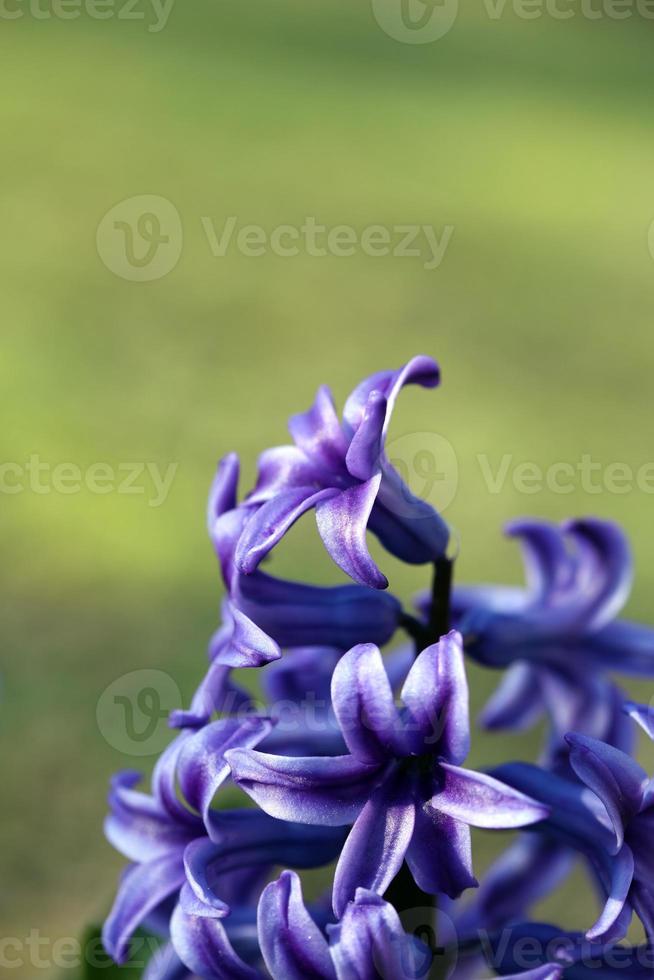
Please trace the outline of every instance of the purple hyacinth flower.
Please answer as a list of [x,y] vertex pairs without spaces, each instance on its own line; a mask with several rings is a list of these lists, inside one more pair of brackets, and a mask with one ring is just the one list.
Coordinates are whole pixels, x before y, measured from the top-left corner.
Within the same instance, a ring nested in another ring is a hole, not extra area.
[[[359,888],[353,902],[347,906],[340,922],[325,929],[311,915],[304,904],[299,877],[291,871],[284,871],[278,880],[272,882],[263,890],[258,904],[256,933],[250,915],[233,925],[228,917],[219,921],[197,904],[191,907],[180,901],[173,916],[171,927],[173,945],[179,957],[194,974],[205,980],[263,980],[264,976],[277,980],[418,980],[427,976],[431,959],[430,952],[412,937],[405,934],[396,911],[375,894]],[[257,937],[259,950],[253,945]]]
[[[605,904],[598,919],[585,935],[590,939],[606,942],[616,941],[625,935],[634,910],[641,920],[650,941],[654,941],[654,891],[652,887],[654,864],[651,855],[651,843],[654,826],[654,784],[635,761],[615,747],[578,733],[569,733],[566,737],[570,746],[570,764],[580,781],[576,783],[528,764],[514,763],[499,767],[495,772],[498,777],[549,806],[550,816],[533,828],[562,858],[566,851],[581,853],[586,859],[592,875],[605,899]],[[494,896],[520,889],[522,909],[543,896],[542,882],[533,882],[538,868],[534,862],[539,849],[533,848],[532,858],[512,867],[506,861],[503,868],[495,868],[486,886],[485,905],[494,906]],[[535,883],[531,895],[529,881]],[[511,899],[506,906],[510,915]]]
[[359,886],[383,894],[406,858],[417,885],[424,891],[456,897],[466,888],[476,885],[471,866],[470,826],[497,828],[519,827],[543,818],[547,811],[542,805],[486,775],[460,768],[469,748],[468,694],[460,635],[454,631],[420,654],[407,676],[400,694],[405,707],[397,709],[379,649],[369,643],[352,648],[339,662],[332,678],[332,704],[349,754],[336,757],[288,757],[241,749],[231,750],[227,756],[235,781],[271,816],[313,824],[340,826],[354,822],[336,869],[333,898],[335,913],[341,915]]
[[590,519],[572,521],[559,526],[545,522],[526,519],[509,524],[508,535],[519,538],[523,547],[528,584],[526,590],[504,587],[461,587],[454,589],[452,621],[464,633],[466,653],[486,666],[508,668],[506,675],[482,714],[482,723],[489,729],[511,728],[517,730],[530,726],[545,709],[553,723],[552,753],[561,752],[560,741],[567,730],[580,730],[629,750],[630,735],[620,718],[622,696],[601,674],[615,670],[630,674],[654,675],[654,630],[614,619],[627,599],[633,574],[629,546],[621,530],[613,523]]
[[259,571],[247,576],[239,572],[233,559],[239,538],[253,511],[252,507],[237,504],[239,458],[232,453],[221,461],[210,492],[207,517],[210,536],[219,560],[227,595],[222,605],[222,624],[212,637],[208,648],[209,668],[194,696],[190,710],[172,712],[172,727],[199,727],[207,723],[214,711],[229,713],[244,706],[250,697],[231,681],[231,668],[257,667],[279,660],[282,647],[290,649],[321,645],[345,650],[365,638],[382,645],[390,639],[398,627],[402,614],[401,604],[394,596],[357,585],[319,587],[279,579]]
[[141,923],[151,922],[165,928],[173,906],[183,890],[185,897],[202,903],[205,913],[220,918],[228,914],[233,903],[242,904],[245,889],[262,885],[273,866],[316,867],[336,859],[346,835],[340,828],[318,828],[277,820],[257,810],[219,811],[209,808],[214,795],[230,773],[223,756],[227,746],[255,744],[269,732],[272,726],[264,719],[250,718],[241,723],[229,718],[207,726],[197,733],[183,732],[164,752],[153,772],[151,796],[135,789],[140,774],[132,772],[119,774],[113,781],[109,799],[111,812],[105,823],[106,837],[132,863],[123,875],[113,907],[103,928],[103,942],[108,952],[119,964],[127,958],[131,936]]
[[235,554],[239,541],[257,510],[247,502],[238,506],[237,493],[239,466],[238,459],[233,453],[222,461],[211,489],[208,511],[209,532],[220,563],[228,598],[223,607],[224,626],[215,634],[210,647],[210,658],[213,663],[235,667],[258,666],[279,658],[281,647],[288,648],[321,645],[346,649],[365,638],[382,645],[390,639],[398,626],[402,611],[399,601],[390,594],[380,594],[363,586],[353,585],[321,587],[282,580],[259,571],[243,576],[235,562]]
[[[113,908],[104,926],[103,937],[105,948],[117,962],[123,962],[127,956],[130,937],[138,926],[180,888],[184,880],[184,854],[189,843],[206,834],[211,819],[210,804],[217,790],[231,774],[223,756],[225,750],[236,745],[256,745],[272,728],[267,719],[249,718],[244,721],[225,719],[208,726],[197,734],[186,732],[177,737],[160,757],[152,775],[152,796],[134,789],[141,777],[137,772],[121,772],[113,780],[109,797],[110,813],[105,822],[105,833],[110,843],[133,863],[124,873]],[[182,802],[177,793],[178,781],[184,797]]]
[[332,560],[357,582],[376,589],[386,588],[388,582],[371,557],[366,544],[366,529],[372,530],[388,551],[407,563],[418,564],[436,561],[446,550],[449,533],[441,517],[426,503],[413,496],[385,455],[385,444],[394,404],[403,386],[414,383],[431,389],[439,384],[439,369],[434,359],[418,355],[397,371],[381,371],[362,381],[346,400],[342,422],[338,418],[329,388],[320,387],[313,408],[290,419],[289,428],[295,444],[268,450],[261,455],[257,484],[245,504],[252,510],[239,538],[235,563],[242,572],[250,574],[304,512],[315,508],[319,533]]

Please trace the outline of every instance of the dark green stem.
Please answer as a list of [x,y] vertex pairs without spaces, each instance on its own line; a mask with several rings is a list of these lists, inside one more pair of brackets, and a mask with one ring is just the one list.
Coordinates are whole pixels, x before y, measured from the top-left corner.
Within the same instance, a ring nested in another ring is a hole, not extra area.
[[[384,896],[396,908],[406,930],[413,933],[427,945],[432,955],[432,964],[428,975],[430,980],[438,980],[448,975],[448,957],[445,950],[438,945],[436,930],[436,897],[419,889],[408,866],[405,862]],[[432,587],[432,597],[427,625],[407,614],[403,615],[402,624],[414,641],[418,653],[450,630],[450,607],[454,560],[444,557],[434,563],[434,573]]]
[[432,642],[436,642],[440,637],[448,632],[450,628],[450,605],[454,563],[452,559],[444,557],[434,563],[434,574],[432,588],[432,600],[430,608],[429,623],[428,629]]

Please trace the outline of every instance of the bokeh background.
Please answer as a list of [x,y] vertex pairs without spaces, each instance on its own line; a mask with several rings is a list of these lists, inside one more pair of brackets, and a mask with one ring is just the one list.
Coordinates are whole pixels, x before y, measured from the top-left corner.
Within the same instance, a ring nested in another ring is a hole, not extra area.
[[[398,9],[337,1],[175,2],[162,30],[146,0],[134,9],[141,19],[120,19],[118,0],[110,17],[41,18],[28,6],[0,30],[3,155],[1,256],[3,343],[0,375],[6,402],[2,460],[22,467],[25,489],[9,493],[18,470],[2,470],[4,628],[0,733],[3,774],[0,893],[3,936],[73,937],[106,913],[121,863],[101,836],[107,779],[118,767],[149,769],[166,738],[164,722],[148,742],[130,741],[120,717],[106,712],[107,689],[136,670],[162,672],[186,703],[204,670],[206,641],[217,623],[221,584],[205,531],[205,496],[218,458],[235,447],[243,455],[246,484],[262,447],[285,441],[286,416],[308,406],[319,382],[329,381],[339,402],[360,377],[424,351],[439,358],[444,373],[441,390],[403,394],[392,432],[416,492],[452,497],[445,515],[460,532],[459,580],[521,581],[517,548],[501,536],[503,522],[522,513],[554,518],[591,513],[621,521],[631,535],[638,574],[628,613],[653,621],[654,543],[652,468],[637,486],[636,472],[654,459],[652,408],[654,264],[647,239],[654,212],[654,135],[651,127],[652,23],[634,10],[630,19],[585,16],[524,18],[511,7],[474,6],[459,12],[446,35],[429,43],[406,43],[418,30],[387,30]],[[220,233],[228,217],[268,230],[312,217],[325,226],[426,225],[451,235],[440,266],[425,269],[425,256],[316,256],[246,255],[232,244],[223,257],[212,254],[206,225]],[[115,205],[142,195],[162,196],[180,214],[179,261],[169,272],[145,283],[112,271],[111,244],[96,238],[103,216]],[[172,485],[159,507],[147,472],[135,482],[144,492],[61,492],[52,486],[52,468],[63,462],[87,470],[101,462],[120,472],[129,464],[173,467]],[[312,518],[306,517],[275,556],[276,571],[321,582],[342,580],[319,548]],[[576,475],[569,493],[515,481],[518,464],[578,464],[586,453],[597,465],[592,492]],[[525,738],[475,735],[474,763],[537,755],[540,732]],[[582,925],[591,898],[580,876],[545,911],[570,913]],[[407,598],[424,582],[424,572],[383,559],[394,589]],[[449,441],[442,481],[415,452]],[[471,673],[476,711],[499,678],[476,668]],[[626,463],[634,477],[620,492],[606,485],[607,467]],[[48,466],[38,493],[23,468],[35,456]],[[475,852],[482,867],[496,845],[480,833]],[[494,492],[484,474],[507,473]],[[34,977],[29,962],[11,975]],[[648,686],[628,685],[647,699]]]

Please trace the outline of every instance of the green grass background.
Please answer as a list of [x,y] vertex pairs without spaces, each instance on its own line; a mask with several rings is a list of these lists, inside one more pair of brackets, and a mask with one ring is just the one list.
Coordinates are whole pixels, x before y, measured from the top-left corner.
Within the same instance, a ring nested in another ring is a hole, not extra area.
[[[151,768],[153,758],[136,759],[110,746],[95,723],[98,698],[113,680],[138,668],[162,669],[176,681],[186,702],[203,672],[206,641],[217,621],[220,582],[203,526],[206,491],[218,456],[237,447],[249,479],[259,449],[285,440],[285,417],[309,404],[318,383],[328,380],[340,400],[364,374],[425,351],[441,361],[444,385],[438,392],[407,391],[394,421],[393,435],[433,431],[447,436],[459,457],[459,488],[446,514],[461,534],[459,580],[520,580],[517,549],[500,537],[503,521],[526,512],[555,518],[590,513],[621,520],[632,537],[638,574],[629,613],[653,620],[654,554],[653,497],[643,493],[519,493],[510,482],[492,495],[481,478],[478,453],[497,468],[503,455],[545,466],[589,453],[604,466],[619,460],[635,467],[654,459],[651,431],[653,265],[647,232],[654,215],[654,135],[651,128],[652,22],[489,18],[481,5],[462,11],[450,34],[432,45],[402,45],[381,32],[367,3],[177,2],[165,30],[152,35],[143,22],[23,19],[1,23],[3,179],[0,185],[3,352],[0,379],[6,402],[2,460],[23,463],[32,452],[51,464],[142,461],[179,465],[166,505],[151,509],[140,495],[2,494],[4,626],[1,725],[3,780],[1,919],[5,936],[74,936],[108,909],[121,861],[102,840],[107,776],[121,766]],[[220,227],[228,215],[269,228],[314,216],[326,225],[453,224],[455,231],[441,267],[428,272],[417,258],[405,258],[211,255],[200,221],[206,215]],[[104,267],[94,246],[97,224],[112,204],[138,194],[160,194],[174,203],[183,218],[184,248],[177,268],[152,284],[124,281]],[[318,548],[312,519],[306,518],[275,557],[275,570],[321,582],[342,579]],[[524,738],[476,735],[472,762],[536,755],[538,732]],[[580,877],[547,910],[587,921],[586,887]],[[395,589],[407,598],[423,582],[423,572],[383,559]],[[473,669],[473,703],[477,710],[498,678]],[[476,854],[482,867],[493,845],[480,834]],[[34,976],[30,964],[13,976]]]

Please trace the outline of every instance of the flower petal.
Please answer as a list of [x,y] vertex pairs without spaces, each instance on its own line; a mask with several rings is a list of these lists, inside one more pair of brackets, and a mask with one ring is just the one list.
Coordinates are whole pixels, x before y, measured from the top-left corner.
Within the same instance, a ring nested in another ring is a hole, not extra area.
[[407,791],[404,773],[394,773],[375,790],[358,817],[345,843],[335,871],[333,893],[333,906],[335,914],[340,918],[343,914],[348,903],[354,899],[357,888],[362,887],[383,894],[399,871],[413,835],[415,816],[415,804]]
[[216,519],[237,506],[237,491],[240,465],[238,455],[234,453],[229,453],[219,462],[217,471],[210,489],[207,507],[207,524],[209,533],[211,536]]
[[209,655],[213,663],[231,667],[258,667],[281,657],[279,646],[255,623],[232,603],[228,601],[223,604],[223,613],[226,623],[214,635],[210,644]]
[[194,976],[207,980],[263,980],[261,973],[244,962],[236,953],[221,922],[214,918],[187,915],[178,904],[171,920],[171,937],[173,945],[178,955]]
[[[220,894],[221,878],[236,869],[235,858],[232,854],[232,864],[223,868],[219,866],[220,858],[225,856],[225,849],[217,845],[207,837],[201,837],[190,843],[184,851],[184,863],[186,874],[186,881],[195,898],[205,909],[204,914],[216,917],[224,917],[230,913],[230,905]],[[192,912],[188,896],[184,896],[184,906],[187,913]]]
[[606,903],[599,918],[586,933],[588,940],[609,941],[613,942],[624,937],[627,931],[632,914],[627,904],[627,900],[633,879],[634,869],[634,860],[632,852],[627,846],[623,846],[618,853],[605,862],[602,868],[598,866],[597,870],[607,895]]
[[321,587],[277,579],[260,571],[248,576],[240,576],[233,598],[238,607],[281,647],[330,646],[345,650],[359,642],[369,641],[382,645],[389,640],[397,628],[402,610],[400,602],[391,593],[372,590],[364,586],[351,584],[332,587]]
[[448,525],[429,503],[414,495],[392,464],[385,458],[381,459],[381,480],[377,497],[368,522],[368,527],[378,538],[386,550],[402,561],[411,564],[423,564],[433,562],[445,553],[450,537]]
[[131,861],[142,862],[164,856],[172,850],[182,848],[199,832],[200,828],[175,821],[155,798],[132,788],[141,779],[138,773],[125,772],[117,774],[112,780],[109,802],[111,811],[104,824],[105,835],[112,846]]
[[524,518],[512,521],[505,526],[505,533],[510,537],[519,538],[521,542],[529,595],[533,604],[541,604],[555,601],[568,584],[571,572],[571,561],[565,543],[563,531],[558,525],[534,519]]
[[614,837],[601,820],[606,820],[605,812],[595,797],[580,783],[529,763],[508,763],[493,769],[493,775],[504,783],[543,803],[550,811],[547,817],[547,831],[553,830],[562,842],[585,852],[590,848],[605,853],[611,848]]
[[179,756],[186,742],[192,735],[191,730],[183,730],[166,748],[156,763],[152,775],[151,783],[153,796],[168,813],[173,820],[183,825],[186,824],[198,834],[202,833],[202,825],[197,815],[193,814],[177,794],[177,765]]
[[292,416],[289,421],[289,429],[298,448],[311,460],[327,470],[333,470],[338,473],[344,471],[344,461],[348,446],[347,441],[336,412],[331,392],[327,386],[321,386],[318,390],[314,403],[308,411]]
[[302,891],[299,877],[293,871],[284,871],[278,880],[270,883],[261,894],[257,914],[259,941],[264,960],[273,980],[336,980],[336,974],[330,955],[326,939],[307,911],[302,898]]
[[377,496],[382,474],[377,474],[367,481],[331,496],[322,498],[316,510],[316,517],[318,530],[328,552],[337,565],[357,582],[379,590],[388,587],[388,580],[381,572],[369,554],[366,542],[366,531],[369,517]]
[[336,665],[342,655],[341,650],[328,646],[308,646],[295,649],[263,672],[262,686],[271,705],[281,702],[285,706],[290,704],[301,706],[309,699],[318,708],[328,709],[331,702],[331,680]]
[[405,934],[399,917],[395,909],[376,894],[360,887],[356,892],[355,900],[346,907],[341,922],[334,926],[328,926],[331,953],[336,969],[338,980],[418,980],[428,976],[432,958],[431,952],[413,937]]
[[614,828],[617,851],[624,843],[624,825],[640,808],[648,776],[638,764],[623,752],[596,739],[577,733],[569,733],[565,737],[570,747],[570,763],[576,774],[597,796],[604,805]]
[[609,623],[620,611],[628,598],[633,578],[632,558],[627,538],[616,523],[588,518],[569,522],[564,527],[576,545],[579,557],[579,562],[575,585],[578,596],[583,603],[586,629],[597,630]]
[[[199,898],[193,886],[198,887],[198,881],[194,880],[193,885],[187,882],[182,887],[179,897],[179,903],[183,911],[188,915],[217,918],[225,918],[230,912],[229,904],[221,900],[209,889],[205,888],[207,899]],[[199,844],[207,844],[206,840],[202,839],[195,842]]]
[[142,980],[193,980],[192,976],[177,955],[171,943],[167,943],[156,951],[147,963],[142,975]]
[[518,661],[507,668],[500,683],[483,709],[478,721],[480,726],[487,730],[509,729],[513,731],[522,731],[532,726],[543,713],[542,694],[539,687],[537,670],[525,661]]
[[[451,600],[451,609],[452,619],[456,627],[463,631],[461,624],[465,616],[470,612],[479,609],[489,612],[508,614],[522,614],[528,607],[528,593],[522,587],[487,585],[458,585],[453,588]],[[415,605],[423,614],[427,615],[431,598],[430,590],[423,591],[416,596]]]
[[198,728],[208,723],[214,712],[231,714],[252,705],[252,696],[232,682],[232,668],[215,659],[210,664],[206,674],[194,695],[189,710],[175,710],[170,713],[169,723],[172,728]]
[[256,809],[212,811],[210,825],[210,838],[221,850],[219,873],[223,874],[264,863],[281,864],[299,868],[309,868],[326,864],[335,859],[345,838],[345,832],[340,827],[316,826],[276,819]]
[[401,697],[409,712],[408,724],[415,733],[415,751],[423,752],[427,749],[455,763],[460,763],[466,758],[470,746],[469,723],[469,695],[463,655],[462,637],[457,631],[452,631],[420,654],[409,672],[401,692]]
[[547,807],[517,790],[488,775],[442,763],[444,774],[443,785],[430,801],[431,806],[443,813],[476,827],[495,829],[506,829],[525,826],[546,818],[550,812]]
[[567,761],[568,748],[564,740],[565,734],[570,731],[580,731],[590,736],[630,750],[633,743],[631,728],[622,711],[622,696],[618,689],[601,675],[592,673],[574,662],[569,665],[536,669],[536,677],[551,723],[550,743],[544,759],[556,766],[558,762]]
[[230,775],[230,769],[224,754],[228,749],[237,747],[250,748],[256,746],[274,727],[269,719],[252,716],[241,721],[233,718],[222,719],[206,726],[185,742],[178,759],[178,776],[181,790],[186,800],[202,817],[207,825],[210,805],[217,790]]
[[276,495],[256,509],[244,528],[236,549],[235,560],[237,568],[246,575],[254,572],[261,561],[281,539],[300,516],[320,503],[327,501],[340,491],[332,488],[325,488],[316,491],[315,486],[302,486],[279,491]]
[[654,943],[654,892],[642,883],[638,881],[634,881],[630,887],[629,896],[629,901],[641,922],[643,926],[648,944]]
[[654,739],[654,707],[652,704],[644,705],[640,705],[629,701],[624,703],[624,710],[640,727],[648,736],[650,739]]
[[440,371],[436,362],[430,357],[418,354],[399,370],[387,370],[377,372],[362,381],[352,392],[345,403],[344,412],[344,422],[351,435],[360,425],[371,392],[378,391],[386,397],[387,406],[385,431],[388,427],[396,400],[402,388],[408,384],[416,384],[428,388],[436,387],[440,381]]
[[654,677],[654,628],[620,619],[609,624],[599,631],[585,638],[584,647],[592,661],[595,669],[614,670],[630,675]]
[[471,837],[469,826],[431,808],[416,806],[415,830],[406,855],[407,862],[416,883],[421,890],[429,894],[443,894],[452,899],[458,898],[465,889],[477,887],[478,883],[472,872]]
[[249,505],[259,505],[292,488],[300,488],[323,486],[331,476],[318,459],[309,458],[298,446],[286,445],[267,449],[260,455],[258,463],[258,476],[256,486],[245,502]]
[[456,920],[457,932],[461,940],[476,936],[481,929],[492,930],[504,928],[507,924],[516,921],[563,882],[570,872],[576,855],[573,850],[538,834],[523,834],[518,837],[500,856],[485,874],[478,891]]
[[[184,857],[187,879],[194,893],[201,902],[220,913],[233,901],[235,893],[235,874],[248,871],[256,873],[257,867],[264,872],[275,865],[309,868],[321,866],[335,859],[344,841],[345,832],[339,828],[307,826],[275,819],[258,810],[212,811],[210,823],[211,839],[199,838],[187,846]],[[241,904],[249,889],[242,887],[236,896]]]
[[386,761],[391,755],[408,754],[408,746],[404,744],[402,721],[395,705],[393,695],[380,651],[373,643],[356,645],[342,657],[334,671],[331,688],[332,704],[345,741],[352,754],[361,762],[372,765]]
[[223,579],[227,590],[231,591],[237,578],[238,574],[234,561],[235,552],[239,541],[245,527],[255,511],[255,507],[242,504],[235,509],[227,512],[216,518],[211,528],[210,537],[214,550],[219,562]]
[[246,749],[232,749],[226,755],[235,782],[267,813],[276,818],[326,826],[341,826],[352,822],[363,807],[380,778],[380,767],[368,766],[350,756],[322,757],[283,757]]
[[167,855],[145,863],[130,866],[123,876],[111,911],[104,924],[102,935],[104,947],[112,958],[119,964],[124,963],[128,957],[130,940],[134,932],[153,910],[170,895],[180,888],[184,881],[183,849],[177,849]]
[[348,472],[353,476],[363,481],[367,481],[379,470],[383,443],[383,432],[387,408],[387,400],[381,392],[375,390],[370,392],[360,423],[352,438],[350,445],[347,451],[346,462]]

